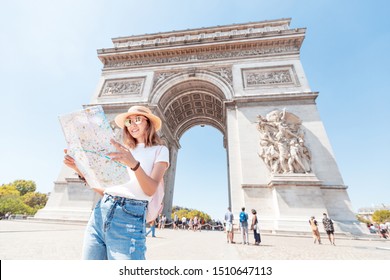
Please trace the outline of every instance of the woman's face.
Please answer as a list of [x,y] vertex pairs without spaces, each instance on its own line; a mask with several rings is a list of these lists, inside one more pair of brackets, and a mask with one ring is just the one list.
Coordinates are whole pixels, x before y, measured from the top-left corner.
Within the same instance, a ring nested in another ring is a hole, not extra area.
[[134,115],[136,116],[131,116],[125,120],[125,125],[129,132],[132,137],[136,139],[138,143],[143,143],[146,136],[146,132],[148,127],[148,120],[146,117],[139,115]]

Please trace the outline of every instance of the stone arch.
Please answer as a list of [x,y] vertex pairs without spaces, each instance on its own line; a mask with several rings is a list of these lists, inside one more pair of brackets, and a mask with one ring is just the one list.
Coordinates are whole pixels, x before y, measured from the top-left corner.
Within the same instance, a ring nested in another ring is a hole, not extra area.
[[149,104],[155,107],[163,121],[162,135],[168,139],[170,152],[170,161],[171,167],[165,176],[166,188],[164,200],[164,212],[170,213],[172,206],[175,181],[177,158],[180,146],[179,141],[182,135],[191,128],[197,125],[208,125],[214,127],[222,133],[224,139],[223,144],[226,149],[227,147],[226,107],[225,106],[226,101],[231,99],[232,93],[232,87],[224,78],[208,71],[192,71],[191,72],[185,71],[178,73],[171,74],[162,80],[155,82],[154,87],[149,100]]
[[149,104],[157,104],[162,97],[169,89],[182,82],[187,82],[196,81],[200,80],[211,84],[218,88],[223,95],[225,100],[231,100],[233,96],[233,91],[232,84],[228,80],[224,79],[213,72],[205,70],[199,70],[194,69],[190,70],[185,70],[182,72],[172,74],[168,77],[163,79],[160,83],[157,80],[153,89],[149,97]]
[[226,133],[226,123],[225,102],[231,99],[232,93],[232,88],[230,84],[215,74],[205,71],[199,71],[191,73],[181,73],[173,75],[165,80],[161,84],[157,84],[150,97],[150,103],[157,105],[168,129],[175,140],[180,139],[184,132],[196,125],[209,125],[214,127],[220,131],[225,137]]

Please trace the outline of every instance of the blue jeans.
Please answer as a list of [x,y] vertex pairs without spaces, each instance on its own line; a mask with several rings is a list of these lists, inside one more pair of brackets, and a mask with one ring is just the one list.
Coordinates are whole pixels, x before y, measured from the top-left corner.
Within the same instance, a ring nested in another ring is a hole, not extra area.
[[155,232],[155,227],[156,227],[154,223],[153,225],[151,225],[149,230],[150,231],[146,232],[145,236],[148,236],[149,233],[152,233],[152,237],[156,237]]
[[113,196],[105,194],[101,200],[97,203],[88,223],[84,239],[83,252],[83,259],[92,260],[111,260],[115,259],[124,260],[144,260],[146,248],[145,241],[145,220],[148,201],[136,200]]

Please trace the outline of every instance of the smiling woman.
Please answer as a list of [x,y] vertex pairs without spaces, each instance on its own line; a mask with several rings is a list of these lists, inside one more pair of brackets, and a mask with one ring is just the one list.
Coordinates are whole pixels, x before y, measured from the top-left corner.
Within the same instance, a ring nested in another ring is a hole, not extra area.
[[[148,209],[152,209],[152,202],[154,194],[162,188],[162,182],[164,174],[169,165],[169,154],[168,149],[160,144],[161,140],[155,132],[161,128],[161,120],[147,108],[142,106],[133,106],[126,112],[116,116],[115,121],[118,126],[124,130],[123,137],[124,146],[112,139],[111,143],[118,151],[106,154],[112,160],[126,166],[130,177],[130,182],[121,185],[109,186],[104,189],[100,188],[92,188],[103,196],[94,209],[88,224],[84,240],[83,253],[83,259],[145,259],[145,226],[147,219],[153,220],[157,217],[150,217]],[[73,158],[66,154],[64,163],[78,173],[81,178],[85,177],[77,167]]]

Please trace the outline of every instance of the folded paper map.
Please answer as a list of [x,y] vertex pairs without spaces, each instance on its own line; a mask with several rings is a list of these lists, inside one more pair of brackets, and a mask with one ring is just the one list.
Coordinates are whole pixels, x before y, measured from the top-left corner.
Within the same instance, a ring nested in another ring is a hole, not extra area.
[[107,155],[110,152],[115,152],[116,150],[110,141],[114,136],[113,131],[107,119],[101,106],[93,106],[82,110],[60,116],[59,118],[68,147],[68,155],[74,158],[78,169],[82,172],[91,188],[105,188],[110,186],[124,184],[130,180],[126,167],[120,163],[111,160]]

